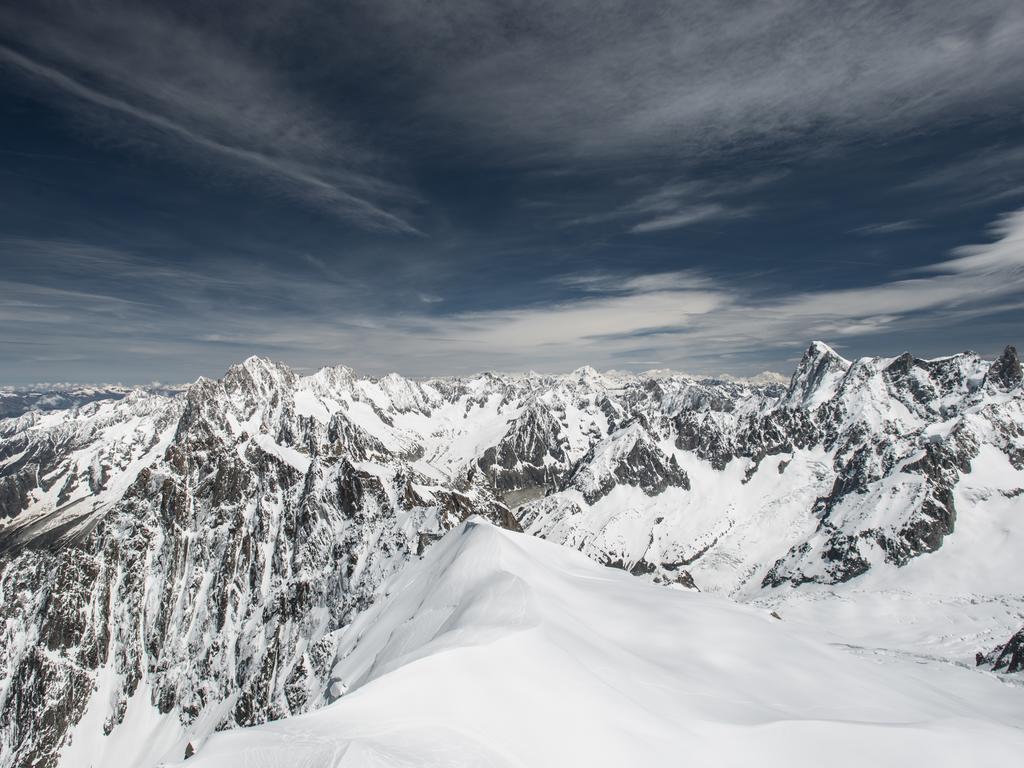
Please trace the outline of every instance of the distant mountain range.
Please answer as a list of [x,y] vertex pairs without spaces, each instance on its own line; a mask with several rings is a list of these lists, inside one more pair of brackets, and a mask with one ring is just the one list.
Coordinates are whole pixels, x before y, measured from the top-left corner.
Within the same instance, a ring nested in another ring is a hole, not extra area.
[[15,417],[32,410],[41,411],[64,410],[74,408],[92,402],[103,400],[120,399],[137,389],[159,394],[172,395],[184,390],[184,386],[151,385],[146,387],[129,387],[121,385],[74,385],[47,384],[28,387],[20,387],[0,388],[0,419]]
[[253,358],[182,389],[90,389],[0,395],[6,417],[0,422],[0,766],[152,765],[194,751],[214,730],[261,723],[319,709],[348,690],[332,671],[351,648],[350,628],[400,580],[404,568],[471,517],[563,545],[664,588],[707,592],[772,611],[795,626],[827,627],[839,644],[1011,675],[1023,666],[1018,632],[1024,621],[1024,392],[1020,360],[1013,346],[992,362],[970,352],[927,361],[910,356],[845,360],[825,343],[813,342],[787,384],[767,374],[750,380],[704,379],[666,372],[601,374],[588,367],[559,376],[486,374],[419,381],[395,375],[367,379],[342,366],[304,376],[267,359]]

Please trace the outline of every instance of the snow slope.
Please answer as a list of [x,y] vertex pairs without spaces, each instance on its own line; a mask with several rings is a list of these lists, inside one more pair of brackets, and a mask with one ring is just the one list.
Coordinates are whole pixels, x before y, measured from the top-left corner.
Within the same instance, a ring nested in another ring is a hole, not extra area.
[[1024,621],[1024,571],[1019,565],[1024,546],[1019,488],[1024,486],[1024,472],[1013,467],[1004,455],[991,446],[981,446],[972,471],[957,484],[955,496],[959,512],[958,529],[939,550],[914,559],[901,568],[875,567],[857,579],[831,586],[806,584],[799,589],[771,590],[756,597],[756,603],[779,611],[787,620],[828,628],[838,640],[878,652],[955,659],[968,664],[979,649],[989,649],[1006,640]]
[[861,655],[771,617],[769,612],[689,591],[656,587],[547,542],[470,519],[387,583],[386,597],[360,616],[345,634],[333,673],[335,691],[348,690],[336,703],[311,714],[212,736],[185,765],[189,768],[236,768],[398,766],[622,766],[631,765],[800,766],[1015,765],[1024,749],[1024,688],[1007,685],[994,676],[943,663]]

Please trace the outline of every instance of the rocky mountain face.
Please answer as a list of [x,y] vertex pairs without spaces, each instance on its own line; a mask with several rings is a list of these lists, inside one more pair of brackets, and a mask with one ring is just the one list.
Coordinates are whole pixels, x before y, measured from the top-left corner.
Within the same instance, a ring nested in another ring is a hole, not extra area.
[[[646,416],[642,431],[661,461],[656,471],[648,458],[621,458],[618,471],[609,471],[608,453],[621,436],[613,431],[594,447],[554,493],[521,507],[516,514],[529,532],[578,548],[595,558],[672,582],[683,568],[692,574],[698,587],[749,595],[764,588],[807,583],[835,584],[853,579],[879,564],[901,565],[939,548],[958,522],[956,487],[978,458],[1003,464],[999,493],[1014,494],[1022,480],[1022,403],[1019,362],[1012,346],[992,365],[970,353],[929,361],[912,358],[845,360],[824,344],[811,344],[783,395],[754,390],[721,400],[711,398],[666,409]],[[657,481],[619,481],[633,471],[657,477]],[[658,490],[651,502],[635,492],[646,483]],[[582,488],[573,478],[607,476]]]
[[217,381],[201,379],[179,395],[144,391],[49,412],[30,410],[0,424],[0,766],[73,764],[141,729],[153,731],[147,748],[178,759],[214,730],[275,719],[321,706],[329,697],[331,667],[346,626],[376,598],[386,578],[471,514],[554,541],[645,579],[750,599],[769,593],[848,583],[880,569],[899,569],[942,546],[985,505],[1024,515],[1024,397],[1020,362],[1013,347],[991,364],[970,352],[936,360],[865,358],[851,363],[818,341],[808,348],[789,384],[699,379],[675,374],[603,375],[586,368],[564,376],[494,374],[416,382],[394,375],[369,380],[339,366],[306,377],[266,360],[251,357]]
[[[304,381],[283,367],[254,358],[231,369],[221,381],[200,380],[180,399],[140,395],[57,414],[28,414],[7,425],[2,451],[5,488],[4,560],[0,565],[0,666],[5,683],[0,690],[0,765],[57,765],[62,751],[79,749],[150,708],[178,724],[176,740],[193,738],[192,729],[259,723],[321,704],[338,632],[370,600],[385,577],[453,525],[475,513],[512,528],[517,524],[484,483],[446,477],[417,461],[422,449],[407,432],[388,426],[383,388],[354,388],[346,371],[325,371]],[[360,424],[368,420],[380,428],[374,436]]]
[[979,652],[976,657],[976,666],[986,666],[995,671],[1004,671],[1008,673],[1016,673],[1024,671],[1024,626],[1016,632],[1004,643],[996,647],[986,654]]

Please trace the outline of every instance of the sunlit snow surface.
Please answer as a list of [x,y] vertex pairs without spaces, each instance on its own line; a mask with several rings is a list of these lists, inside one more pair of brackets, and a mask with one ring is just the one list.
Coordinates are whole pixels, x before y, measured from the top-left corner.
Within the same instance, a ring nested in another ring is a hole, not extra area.
[[772,617],[767,610],[737,604],[722,597],[654,586],[550,543],[472,521],[456,529],[386,585],[386,596],[354,623],[345,636],[334,671],[335,691],[347,691],[336,703],[314,713],[211,737],[186,764],[190,768],[281,768],[375,766],[796,766],[1015,765],[1024,753],[1024,688],[951,663],[889,654],[870,654],[834,641],[828,630]]

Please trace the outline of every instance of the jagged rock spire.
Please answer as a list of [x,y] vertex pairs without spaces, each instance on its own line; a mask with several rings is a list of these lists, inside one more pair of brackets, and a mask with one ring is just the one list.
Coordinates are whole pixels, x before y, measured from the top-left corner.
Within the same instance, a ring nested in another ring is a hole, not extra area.
[[1000,357],[993,362],[986,375],[985,380],[986,384],[1004,391],[1008,391],[1020,385],[1024,376],[1021,363],[1015,346],[1008,345]]

